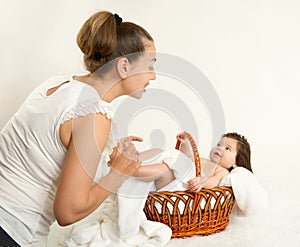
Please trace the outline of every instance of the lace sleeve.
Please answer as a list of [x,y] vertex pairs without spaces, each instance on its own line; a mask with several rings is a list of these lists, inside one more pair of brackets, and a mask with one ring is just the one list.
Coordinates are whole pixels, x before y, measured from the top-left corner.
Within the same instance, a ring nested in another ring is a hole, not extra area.
[[69,120],[74,119],[78,117],[83,117],[92,114],[100,113],[106,115],[107,119],[111,119],[112,118],[114,113],[111,104],[107,102],[99,100],[100,99],[94,98],[90,98],[92,99],[87,99],[84,101],[78,103],[73,107],[66,112],[61,122],[61,124]]

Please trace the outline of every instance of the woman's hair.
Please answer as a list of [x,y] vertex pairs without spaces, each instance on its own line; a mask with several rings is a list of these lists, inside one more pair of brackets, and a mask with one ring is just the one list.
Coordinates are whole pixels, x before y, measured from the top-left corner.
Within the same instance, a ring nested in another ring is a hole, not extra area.
[[86,69],[92,73],[94,72],[103,65],[119,57],[124,56],[135,53],[127,58],[131,62],[137,59],[145,49],[145,43],[142,41],[154,41],[147,31],[138,25],[130,22],[122,22],[122,19],[118,15],[114,15],[107,11],[101,11],[94,14],[84,23],[77,36],[77,43],[84,55],[84,62]]
[[227,133],[222,136],[222,137],[226,137],[234,139],[238,141],[237,150],[236,161],[236,165],[239,166],[243,167],[247,169],[251,172],[253,172],[252,170],[250,158],[251,158],[251,152],[250,145],[245,137],[233,132],[234,133]]

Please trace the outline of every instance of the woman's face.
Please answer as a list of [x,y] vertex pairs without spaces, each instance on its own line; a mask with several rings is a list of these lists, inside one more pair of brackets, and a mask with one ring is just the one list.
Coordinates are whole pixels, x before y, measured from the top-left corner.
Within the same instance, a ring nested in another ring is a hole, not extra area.
[[124,80],[123,84],[127,95],[136,98],[141,98],[143,94],[146,90],[146,87],[150,84],[150,80],[156,80],[156,75],[154,69],[154,64],[156,60],[156,51],[155,46],[153,42],[148,41],[145,44],[145,50],[144,54],[137,59],[137,61],[133,62],[130,68],[129,76]]
[[218,143],[211,151],[210,154],[210,160],[224,167],[225,168],[229,168],[233,166],[235,166],[237,151],[238,141],[234,139],[226,137],[223,137]]

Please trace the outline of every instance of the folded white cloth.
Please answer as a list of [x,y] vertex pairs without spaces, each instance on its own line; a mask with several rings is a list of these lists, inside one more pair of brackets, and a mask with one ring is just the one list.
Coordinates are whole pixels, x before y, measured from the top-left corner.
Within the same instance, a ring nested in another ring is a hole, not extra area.
[[188,189],[188,180],[195,177],[196,175],[195,166],[194,162],[180,151],[176,149],[170,149],[165,151],[164,151],[157,159],[162,161],[170,167],[174,172],[175,180],[170,183],[159,190],[160,191],[184,191]]
[[[167,244],[171,238],[172,232],[170,228],[162,223],[149,221],[147,220],[143,210],[147,196],[151,190],[155,189],[154,182],[147,182],[141,181],[135,178],[129,178],[123,184],[116,195],[112,195],[92,214],[81,221],[73,225],[71,229],[68,233],[65,240],[61,240],[60,244],[63,246],[76,247],[112,246],[145,246],[149,247],[153,246],[163,246]],[[187,189],[186,181],[183,181],[179,178],[185,178],[188,173],[189,178],[195,176],[195,170],[190,159],[177,150],[167,150],[151,158],[151,160],[142,162],[145,165],[152,163],[164,162],[170,166],[174,171],[177,181],[173,181],[170,189],[175,190],[179,189],[183,190]],[[104,176],[108,171],[107,166],[103,163],[100,168],[101,172],[97,172],[98,178]]]
[[[164,246],[169,240],[172,233],[171,229],[165,225],[157,222],[148,221],[143,211],[144,206],[148,195],[151,190],[155,190],[154,182],[144,182],[134,178],[126,180],[118,192],[119,214],[118,220],[119,236],[123,241],[131,245],[142,246],[145,244],[145,246]],[[181,152],[175,149],[169,149],[158,154],[150,159],[143,161],[143,165],[152,164],[163,162],[169,166],[173,171],[176,179],[159,191],[182,191],[187,190],[187,181],[191,178],[195,176],[195,167],[191,159],[190,159]]]
[[[138,210],[139,199],[129,199],[119,200],[118,195],[111,195],[99,208],[99,209],[83,221],[74,224],[71,230],[64,241],[61,241],[61,246],[78,247],[78,246],[85,247],[107,246],[112,247],[146,246],[152,247],[166,245],[170,238],[172,233],[170,228],[160,223],[147,221],[145,216],[140,214]],[[124,209],[120,210],[120,202],[123,208]],[[124,202],[127,206],[125,207]]]
[[[101,246],[118,247],[122,246],[126,247],[133,246],[163,246],[167,244],[171,238],[172,232],[168,226],[157,222],[148,221],[143,211],[144,205],[149,192],[155,189],[154,182],[147,182],[141,181],[135,178],[129,178],[123,184],[116,195],[112,195],[92,214],[81,221],[73,225],[63,240],[61,237],[60,246],[79,247],[88,247]],[[220,185],[228,186],[232,186],[236,199],[236,207],[235,212],[241,215],[250,215],[266,209],[268,204],[266,193],[254,175],[244,168],[238,167],[233,170],[228,176],[224,177]],[[147,161],[142,162],[144,165],[162,162],[166,163],[174,172],[176,179],[159,191],[184,191],[188,189],[187,181],[195,176],[195,167],[194,162],[178,150],[170,149],[158,154]],[[208,162],[202,164],[204,165],[202,173],[206,179],[213,174],[215,167]],[[108,171],[107,165],[102,163],[101,172],[97,174],[101,177],[105,175]],[[162,205],[155,205],[158,208]]]
[[172,233],[171,229],[167,226],[163,224],[156,222],[148,221],[143,211],[144,206],[149,192],[154,185],[154,182],[146,182],[133,178],[129,178],[124,182],[122,186],[118,191],[117,195],[118,209],[118,230],[117,234],[120,239],[129,246],[164,246],[170,240]]
[[237,167],[231,171],[229,175],[225,176],[221,181],[220,186],[231,186],[233,190],[236,199],[236,203],[233,209],[232,214],[239,216],[253,216],[265,212],[268,208],[269,204],[268,203],[268,197],[266,191],[257,179],[255,175],[248,170],[242,167]]

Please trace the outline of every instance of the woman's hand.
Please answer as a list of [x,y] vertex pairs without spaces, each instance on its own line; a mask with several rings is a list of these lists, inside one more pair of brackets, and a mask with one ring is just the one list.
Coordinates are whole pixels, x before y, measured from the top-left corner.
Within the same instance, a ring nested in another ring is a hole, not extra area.
[[133,175],[139,167],[140,167],[141,163],[139,160],[139,154],[133,144],[131,144],[125,149],[124,149],[122,153],[120,152],[118,148],[114,148],[112,153],[110,157],[111,157],[110,165],[112,170],[122,176],[124,176],[124,180],[125,179]]
[[130,145],[134,141],[142,142],[143,140],[142,138],[135,136],[130,136],[120,139],[117,145],[117,147],[120,153],[124,153],[126,150]]
[[110,153],[110,160],[109,164],[112,168],[113,170],[118,172],[120,174],[124,175],[125,177],[132,176],[140,166],[141,163],[139,159],[140,155],[140,154],[136,149],[133,143],[131,142],[135,141],[139,141],[139,142],[143,141],[143,139],[139,137],[134,136],[130,136],[121,139],[118,144],[117,147],[113,148],[113,151],[111,155]]

